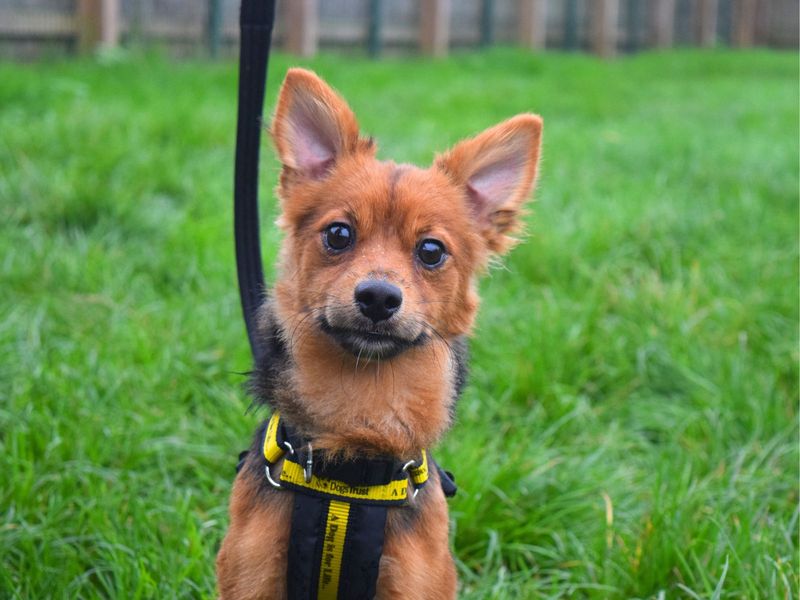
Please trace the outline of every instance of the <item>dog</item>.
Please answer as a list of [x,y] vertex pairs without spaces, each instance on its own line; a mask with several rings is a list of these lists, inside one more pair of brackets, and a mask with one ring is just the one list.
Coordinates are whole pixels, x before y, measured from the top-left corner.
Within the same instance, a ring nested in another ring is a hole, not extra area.
[[[466,373],[466,344],[479,304],[475,281],[492,259],[513,247],[523,208],[536,182],[543,122],[536,114],[519,114],[439,154],[428,169],[376,159],[376,142],[360,135],[357,119],[345,101],[315,73],[297,67],[286,72],[270,131],[282,166],[277,192],[281,211],[278,223],[283,233],[275,285],[259,314],[259,333],[269,351],[255,368],[251,384],[256,403],[268,404],[310,444],[308,455],[333,463],[374,456],[393,457],[400,462],[418,457],[421,449],[433,447],[449,428]],[[295,492],[277,488],[283,462],[265,462],[266,433],[262,425],[242,463],[230,498],[230,525],[216,559],[219,595],[224,600],[287,598],[287,566],[293,519],[302,520],[305,513],[292,511]],[[374,598],[449,599],[457,594],[457,576],[448,541],[448,512],[438,470],[431,467],[429,484],[408,495],[405,505],[387,508]]]

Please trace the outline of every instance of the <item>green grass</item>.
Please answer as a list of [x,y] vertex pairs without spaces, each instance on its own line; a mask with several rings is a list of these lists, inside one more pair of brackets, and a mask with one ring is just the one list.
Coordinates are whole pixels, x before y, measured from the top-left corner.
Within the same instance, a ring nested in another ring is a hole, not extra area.
[[[309,62],[348,98],[385,157],[428,164],[435,151],[517,112],[535,110],[545,117],[545,150],[537,204],[529,219],[529,238],[482,284],[483,306],[473,346],[472,382],[458,408],[457,424],[437,451],[441,462],[455,471],[462,490],[450,504],[463,598],[796,598],[798,594],[798,64],[796,55],[761,52],[681,52],[637,56],[607,63],[590,58],[499,50],[436,62],[405,60],[377,62],[328,55]],[[230,213],[236,77],[234,64],[179,63],[125,55],[108,60],[0,67],[0,598],[86,597],[142,598],[212,597],[214,588],[213,559],[227,524],[227,501],[236,457],[263,414],[248,414],[241,373],[250,367],[235,283]],[[263,195],[272,213],[277,163],[269,151],[263,158]],[[270,68],[269,106],[290,59],[277,55]],[[265,262],[272,263],[278,241],[273,226],[264,225]]]

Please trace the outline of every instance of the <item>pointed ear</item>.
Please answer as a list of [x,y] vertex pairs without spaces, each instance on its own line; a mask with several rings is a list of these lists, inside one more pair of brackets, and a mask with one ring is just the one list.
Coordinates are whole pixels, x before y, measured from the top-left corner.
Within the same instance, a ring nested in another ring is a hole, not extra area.
[[279,157],[284,167],[297,172],[303,176],[315,179],[322,179],[340,156],[356,151],[359,145],[358,124],[353,113],[344,100],[320,78],[314,73],[305,69],[293,68],[288,71],[280,91],[276,110],[272,125],[272,133]]
[[455,183],[462,188],[473,217],[491,250],[498,253],[508,251],[514,240],[508,235],[518,229],[520,212],[534,185],[537,171],[543,122],[539,115],[521,114],[484,131],[475,137],[461,142],[435,160],[435,166],[446,172]]

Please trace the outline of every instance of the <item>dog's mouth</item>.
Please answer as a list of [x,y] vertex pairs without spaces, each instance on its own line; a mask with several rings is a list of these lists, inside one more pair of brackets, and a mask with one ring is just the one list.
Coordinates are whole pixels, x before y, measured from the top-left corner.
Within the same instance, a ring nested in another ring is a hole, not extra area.
[[319,319],[321,330],[331,337],[338,345],[358,358],[367,360],[374,359],[388,359],[396,356],[408,349],[423,344],[428,336],[424,331],[415,338],[409,339],[399,336],[391,331],[384,329],[377,329],[370,330],[359,328],[351,328],[332,325],[324,316]]

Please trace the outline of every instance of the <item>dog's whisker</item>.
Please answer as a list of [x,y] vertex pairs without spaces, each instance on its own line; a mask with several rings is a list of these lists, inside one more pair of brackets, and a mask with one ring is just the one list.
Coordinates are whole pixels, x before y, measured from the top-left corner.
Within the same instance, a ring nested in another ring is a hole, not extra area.
[[311,317],[314,313],[313,309],[311,309],[295,324],[290,335],[288,339],[289,344],[290,352],[294,352],[296,345],[295,340],[298,329]]
[[392,377],[392,397],[393,399],[396,395],[396,383],[394,367],[394,363],[390,361],[389,363],[389,367]]
[[355,368],[355,372],[357,373],[361,356],[363,351],[363,348],[360,348],[356,360]]

